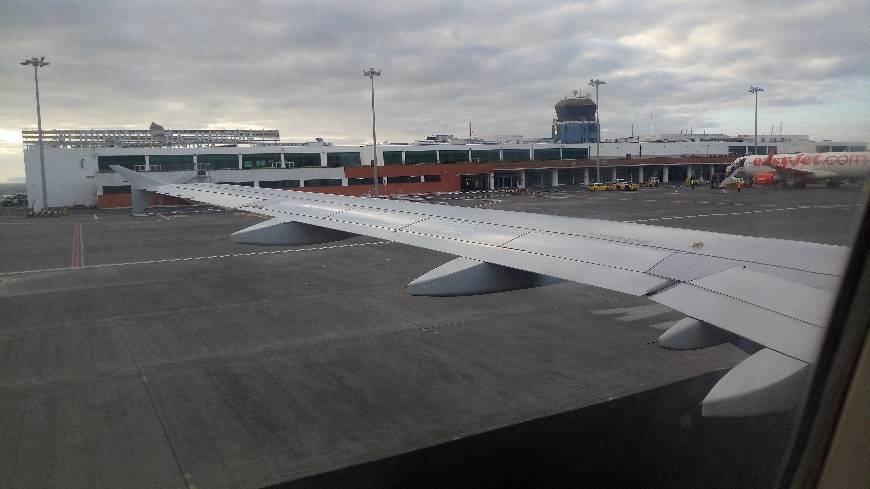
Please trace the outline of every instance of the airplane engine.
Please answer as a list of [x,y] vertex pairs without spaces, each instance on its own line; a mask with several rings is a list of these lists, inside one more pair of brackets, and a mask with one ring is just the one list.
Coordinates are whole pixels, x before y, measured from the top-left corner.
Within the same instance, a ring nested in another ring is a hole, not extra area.
[[760,173],[753,176],[753,184],[762,186],[766,186],[773,185],[776,180],[776,176],[775,173]]

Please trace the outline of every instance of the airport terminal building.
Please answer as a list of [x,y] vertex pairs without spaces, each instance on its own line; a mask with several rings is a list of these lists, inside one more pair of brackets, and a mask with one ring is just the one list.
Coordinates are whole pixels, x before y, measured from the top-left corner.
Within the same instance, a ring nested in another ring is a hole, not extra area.
[[[201,135],[195,145],[180,147],[95,145],[88,147],[73,147],[46,140],[44,151],[48,207],[74,206],[125,207],[130,205],[129,183],[110,170],[110,165],[120,165],[168,182],[195,177],[198,181],[354,195],[368,195],[373,189],[372,162],[374,158],[372,146],[335,146],[322,142],[291,145],[276,143],[238,141],[233,146],[208,143],[208,131],[199,131]],[[545,188],[588,183],[596,179],[595,145],[546,143],[464,144],[423,144],[377,145],[378,176],[382,194],[408,194],[508,188]],[[709,176],[731,162],[725,146],[702,143],[683,142],[679,143],[601,143],[601,180],[620,178],[637,181],[657,175],[664,181],[684,179],[688,175]],[[29,202],[36,208],[43,208],[38,144],[28,144],[24,152]]]
[[[335,146],[321,140],[299,144],[281,143],[278,130],[166,130],[154,124],[147,130],[44,130],[44,158],[47,205],[43,206],[37,131],[23,130],[25,168],[29,203],[34,209],[78,206],[108,208],[130,206],[130,184],[110,170],[110,165],[120,165],[168,182],[197,181],[364,196],[373,192],[373,146]],[[596,143],[566,143],[525,139],[521,137],[460,140],[447,136],[409,144],[377,145],[378,176],[381,195],[504,189],[543,189],[623,178],[637,183],[656,176],[663,182],[680,182],[691,176],[706,178],[721,172],[735,157],[752,152],[751,137],[726,138],[721,135],[674,134],[599,143],[601,176],[597,174]],[[778,153],[825,150],[805,136],[759,136],[759,154],[773,149]],[[867,147],[825,143],[836,149],[861,150]],[[154,204],[177,204],[181,202],[159,201]]]

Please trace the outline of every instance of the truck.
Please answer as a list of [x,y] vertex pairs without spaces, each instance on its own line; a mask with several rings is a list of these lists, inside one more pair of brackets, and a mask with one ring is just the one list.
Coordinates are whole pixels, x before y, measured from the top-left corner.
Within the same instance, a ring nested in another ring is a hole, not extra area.
[[617,179],[609,185],[608,190],[629,191],[634,191],[639,189],[639,185],[635,183],[629,182],[624,179]]
[[13,194],[5,194],[0,197],[0,206],[5,207],[22,207],[27,206],[27,198],[26,194],[22,193],[17,193]]

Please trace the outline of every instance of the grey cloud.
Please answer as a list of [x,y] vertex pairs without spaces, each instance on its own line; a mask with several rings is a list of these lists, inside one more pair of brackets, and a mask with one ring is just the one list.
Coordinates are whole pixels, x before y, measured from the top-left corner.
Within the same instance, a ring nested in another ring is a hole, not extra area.
[[[609,82],[602,90],[602,115],[607,135],[627,135],[632,121],[645,126],[650,112],[656,112],[656,130],[677,130],[693,120],[705,125],[723,123],[718,111],[747,108],[749,83],[766,84],[766,104],[784,110],[824,104],[826,99],[811,93],[870,85],[865,28],[869,17],[861,2],[735,6],[731,2],[682,4],[622,1],[582,3],[542,2],[192,2],[49,2],[36,4],[5,1],[0,22],[2,65],[0,103],[5,107],[0,126],[8,129],[33,125],[32,81],[16,60],[41,53],[52,62],[42,77],[46,126],[145,126],[153,119],[169,127],[240,123],[279,128],[286,139],[324,134],[346,141],[365,141],[368,136],[368,85],[361,70],[370,65],[383,68],[383,76],[377,80],[380,134],[391,140],[407,140],[434,132],[464,133],[469,119],[481,133],[520,133],[532,136],[548,136],[553,103],[573,88],[587,89],[586,82],[594,74]],[[648,43],[629,45],[621,39],[649,32],[661,34]],[[854,127],[867,127],[867,107],[843,115],[855,121]],[[812,131],[819,136],[830,136],[823,120]]]

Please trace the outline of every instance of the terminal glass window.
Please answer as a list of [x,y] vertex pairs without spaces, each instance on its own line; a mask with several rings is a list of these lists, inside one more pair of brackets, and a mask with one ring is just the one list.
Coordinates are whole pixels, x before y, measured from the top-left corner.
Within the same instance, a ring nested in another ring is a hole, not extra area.
[[359,152],[332,152],[327,154],[327,166],[333,167],[361,166],[361,158]]
[[500,157],[500,150],[472,150],[471,154],[472,156],[472,162],[498,162]]
[[406,164],[428,164],[437,163],[437,158],[436,151],[433,150],[429,151],[405,151],[405,158]]
[[575,160],[588,158],[588,148],[570,148],[566,147],[562,149],[562,159],[570,159]]
[[262,188],[273,188],[277,189],[290,188],[297,188],[301,185],[299,180],[279,180],[277,181],[260,181],[258,185]]
[[238,169],[238,154],[201,154],[196,157],[199,164],[207,164],[208,168],[212,170],[234,169]]
[[164,171],[193,171],[193,154],[188,155],[150,155],[149,159],[151,167],[157,165]]
[[280,153],[271,153],[269,154],[243,154],[242,157],[243,169],[269,168],[280,168]]
[[121,186],[102,186],[102,194],[122,194],[131,193],[131,185],[123,185]]
[[342,179],[312,179],[305,181],[305,187],[311,187],[334,186],[342,186]]
[[351,178],[349,179],[348,180],[348,185],[373,185],[374,183],[374,179],[372,178]]
[[423,181],[427,183],[434,182],[440,182],[441,180],[441,176],[439,175],[424,175],[423,177]]
[[534,149],[534,160],[557,160],[561,158],[561,153],[560,148],[543,148],[539,149]]
[[317,167],[321,166],[320,153],[285,153],[284,156],[285,162],[288,168],[297,167]]
[[419,176],[391,176],[387,178],[387,184],[404,183],[419,183]]
[[448,163],[469,162],[469,152],[466,150],[440,150],[440,163]]
[[399,165],[403,164],[402,161],[402,151],[383,151],[383,165]]
[[525,149],[504,149],[503,152],[504,157],[504,161],[512,162],[523,161],[529,161],[530,157],[529,150]]
[[98,156],[98,166],[100,171],[105,172],[112,172],[110,165],[118,165],[132,170],[137,166],[145,165],[145,159],[144,155],[118,155],[116,156]]

